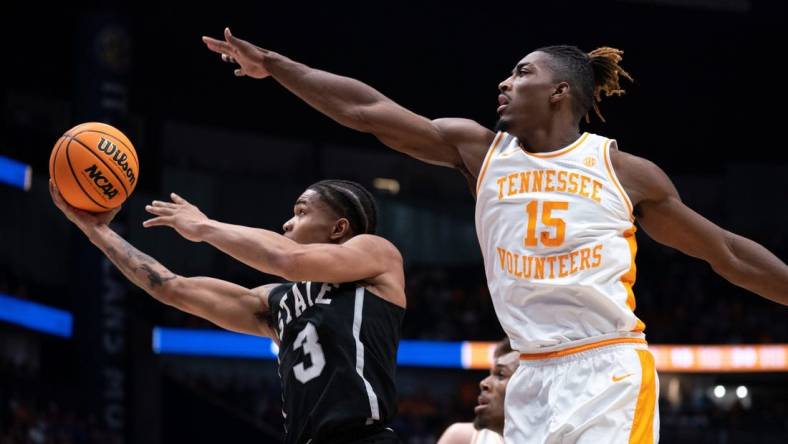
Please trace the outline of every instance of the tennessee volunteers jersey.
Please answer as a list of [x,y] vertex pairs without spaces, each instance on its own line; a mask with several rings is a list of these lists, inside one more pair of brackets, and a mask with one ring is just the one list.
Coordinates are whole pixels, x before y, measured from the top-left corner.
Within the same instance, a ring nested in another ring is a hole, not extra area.
[[487,429],[480,430],[474,430],[471,440],[470,444],[504,444],[503,436],[491,430]]
[[636,231],[631,202],[617,178],[610,161],[610,150],[616,148],[616,141],[586,132],[570,146],[549,153],[528,153],[514,136],[500,131],[490,146],[478,178],[475,220],[489,288],[497,315],[515,350],[526,353],[551,351],[619,337],[643,338],[644,324],[634,315],[635,301],[632,286],[635,282]]

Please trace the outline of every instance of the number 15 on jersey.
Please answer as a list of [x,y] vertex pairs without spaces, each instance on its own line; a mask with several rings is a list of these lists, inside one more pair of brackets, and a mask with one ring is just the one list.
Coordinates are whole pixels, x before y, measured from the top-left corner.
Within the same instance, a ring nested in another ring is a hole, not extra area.
[[[569,202],[563,201],[547,201],[531,200],[525,207],[525,211],[527,215],[527,220],[526,231],[523,242],[525,247],[536,247],[540,241],[544,247],[557,247],[562,245],[565,238],[566,224],[564,220],[553,215],[553,211],[564,211],[569,209]],[[540,219],[542,224],[545,229],[540,229],[537,236],[537,219]]]

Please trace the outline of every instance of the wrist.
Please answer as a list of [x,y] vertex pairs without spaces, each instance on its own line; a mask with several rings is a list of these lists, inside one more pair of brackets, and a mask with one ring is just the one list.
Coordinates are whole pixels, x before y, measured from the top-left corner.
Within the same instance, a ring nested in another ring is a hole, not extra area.
[[280,72],[283,66],[289,59],[281,54],[271,51],[266,51],[265,55],[262,60],[261,63],[264,69],[273,75],[276,73]]
[[88,239],[95,245],[100,246],[107,237],[111,230],[108,225],[104,224],[92,224],[83,228],[83,232],[87,235]]
[[196,241],[201,242],[206,242],[210,243],[212,236],[218,231],[217,228],[220,223],[212,219],[206,218],[197,223],[195,232],[197,237]]

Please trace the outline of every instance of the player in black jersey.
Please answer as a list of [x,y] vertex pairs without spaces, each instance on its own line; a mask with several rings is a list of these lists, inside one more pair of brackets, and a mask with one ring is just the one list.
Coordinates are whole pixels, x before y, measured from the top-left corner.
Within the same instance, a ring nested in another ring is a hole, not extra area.
[[263,272],[280,276],[292,282],[248,289],[232,283],[207,277],[183,277],[175,274],[125,241],[108,226],[118,210],[96,214],[80,211],[66,204],[50,180],[50,192],[55,203],[119,269],[127,278],[159,301],[208,320],[226,329],[254,335],[272,337],[279,345],[279,371],[282,383],[286,443],[381,443],[398,442],[396,435],[387,425],[396,413],[395,369],[396,355],[406,303],[402,257],[394,245],[375,234],[376,210],[373,198],[362,186],[350,181],[328,180],[313,184],[296,200],[293,217],[284,224],[284,235],[265,230],[221,223],[210,219],[197,208],[173,193],[171,202],[155,201],[145,209],[156,216],[143,224],[147,227],[169,226],[191,241],[208,243],[239,260]]

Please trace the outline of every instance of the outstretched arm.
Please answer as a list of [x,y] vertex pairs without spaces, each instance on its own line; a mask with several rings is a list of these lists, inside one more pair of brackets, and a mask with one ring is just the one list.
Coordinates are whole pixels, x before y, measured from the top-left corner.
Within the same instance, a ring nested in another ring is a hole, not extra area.
[[144,227],[168,226],[174,229],[182,236],[194,242],[206,242],[238,260],[260,271],[282,277],[290,281],[316,281],[336,283],[362,281],[371,281],[391,270],[402,270],[402,259],[400,253],[391,243],[380,237],[372,235],[357,235],[340,245],[332,244],[300,244],[280,234],[267,230],[224,223],[209,219],[198,208],[172,192],[173,202],[155,201],[145,209],[158,217],[145,221]]
[[720,275],[732,283],[778,303],[788,306],[788,266],[781,260],[758,243],[723,229],[689,208],[682,202],[676,189],[665,173],[654,164],[644,159],[616,151],[610,151],[615,170],[636,206],[636,211],[641,227],[656,241],[679,250],[686,254],[706,261]]
[[431,120],[410,111],[394,102],[373,88],[357,80],[314,69],[271,51],[259,47],[233,36],[226,27],[223,41],[203,36],[204,43],[213,51],[221,54],[224,61],[238,63],[235,75],[259,78],[272,77],[290,91],[316,109],[344,126],[363,132],[372,134],[389,147],[429,163],[456,168],[471,174],[475,178],[480,170],[484,155],[494,136],[492,132],[471,120],[455,118]]
[[118,210],[97,214],[84,212],[69,206],[62,198],[50,180],[50,192],[57,207],[62,210],[69,220],[75,223],[86,235],[129,280],[159,301],[183,311],[205,319],[225,329],[254,335],[274,337],[273,332],[268,323],[268,293],[272,286],[264,286],[251,290],[229,282],[206,277],[183,277],[173,273],[154,259],[138,250],[115,232],[108,225]]

